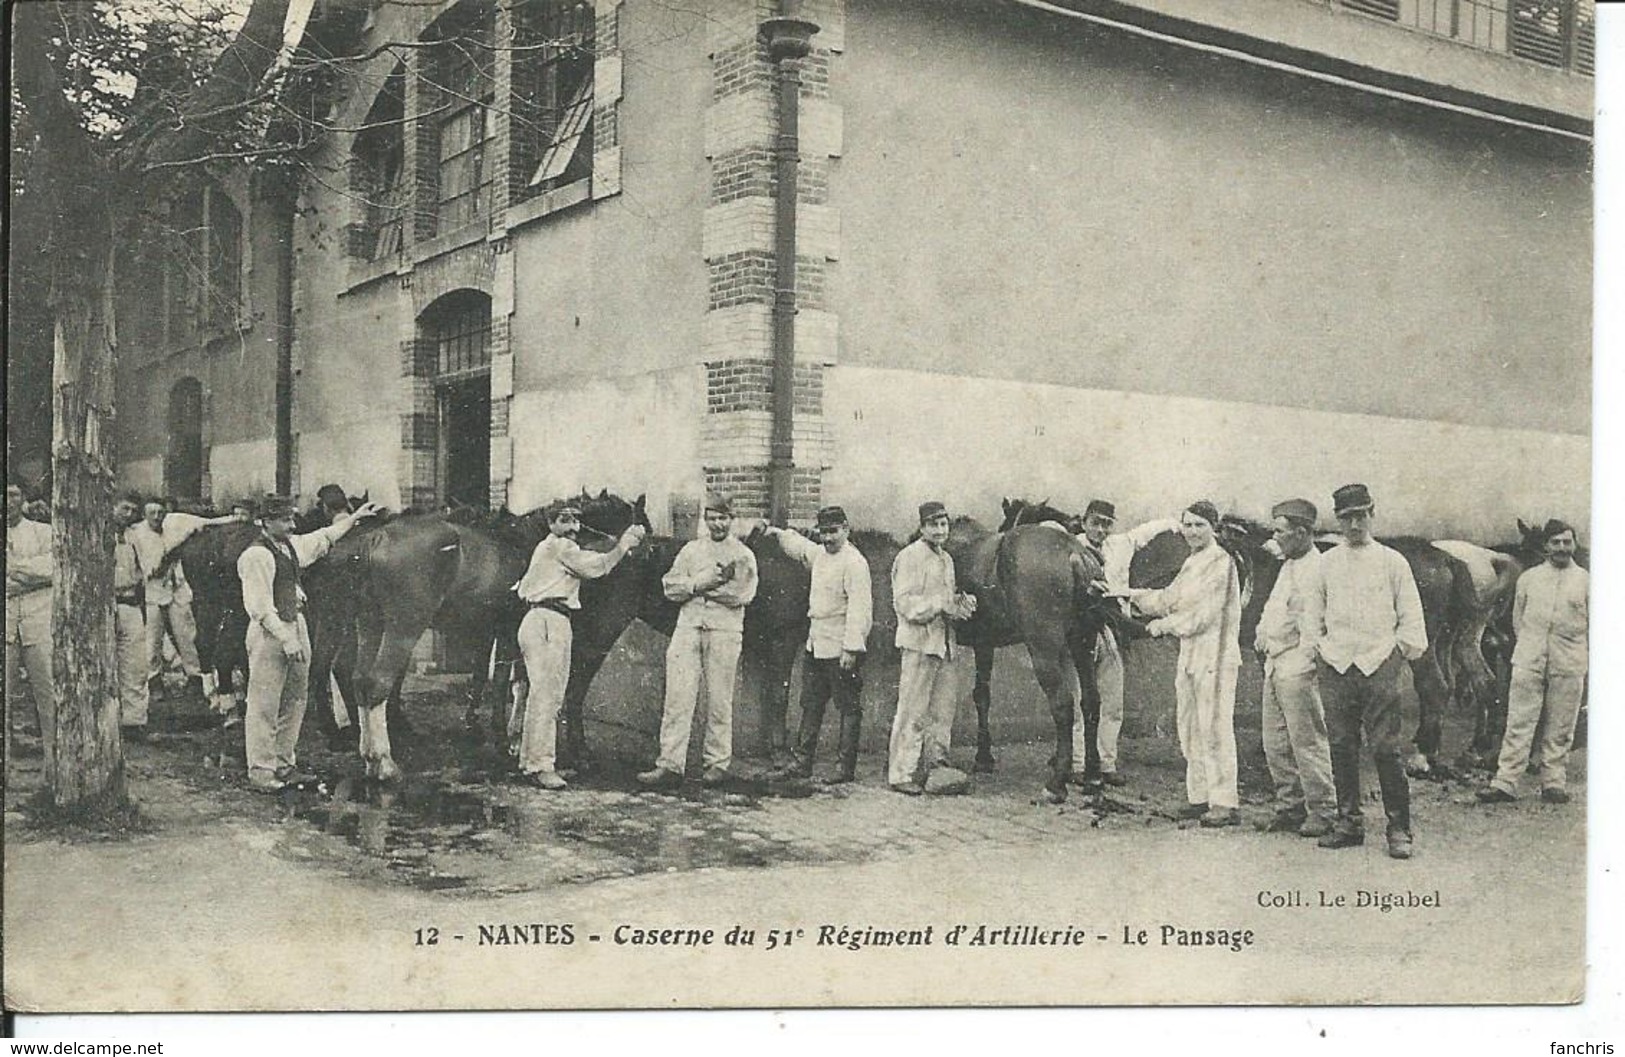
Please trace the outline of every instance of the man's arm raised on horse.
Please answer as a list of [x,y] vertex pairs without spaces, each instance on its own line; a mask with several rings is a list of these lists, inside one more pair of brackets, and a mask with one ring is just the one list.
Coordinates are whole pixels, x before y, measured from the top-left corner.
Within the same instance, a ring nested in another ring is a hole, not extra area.
[[585,550],[572,543],[560,548],[557,555],[560,564],[572,574],[581,579],[596,579],[609,573],[644,537],[645,531],[641,525],[631,525],[623,532],[611,550],[603,552]]
[[289,541],[300,566],[307,567],[324,557],[333,545],[341,539],[361,521],[377,515],[380,509],[369,501],[353,512],[344,512],[336,516],[331,525],[316,531],[290,537]]
[[789,557],[797,561],[810,570],[817,554],[821,552],[822,547],[803,536],[798,532],[769,525],[762,530],[778,542],[782,551]]

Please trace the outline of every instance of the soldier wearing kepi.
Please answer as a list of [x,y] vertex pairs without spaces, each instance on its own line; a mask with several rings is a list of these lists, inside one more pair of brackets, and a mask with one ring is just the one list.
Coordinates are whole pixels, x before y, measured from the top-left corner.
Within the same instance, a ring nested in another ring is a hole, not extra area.
[[[1102,568],[1108,595],[1127,596],[1130,567],[1134,554],[1161,533],[1179,530],[1179,519],[1155,519],[1123,532],[1113,532],[1117,517],[1114,504],[1095,498],[1087,505],[1079,538]],[[1124,669],[1122,653],[1115,633],[1109,624],[1103,628],[1095,646],[1094,659],[1100,712],[1096,740],[1103,784],[1119,787],[1127,783],[1118,768],[1118,742],[1124,718]],[[1087,742],[1080,702],[1074,709],[1073,743],[1074,783],[1081,784],[1086,779],[1081,769],[1087,757]]]
[[929,500],[918,508],[920,538],[899,551],[891,571],[894,607],[899,621],[895,642],[901,653],[898,702],[890,740],[888,782],[892,790],[909,795],[922,795],[921,773],[947,761],[956,695],[951,663],[955,645],[953,622],[968,620],[975,612],[975,599],[957,590],[954,563],[945,548],[952,526],[944,503]]
[[639,784],[652,788],[670,788],[680,784],[685,771],[692,724],[703,675],[707,696],[707,719],[703,750],[703,784],[716,787],[728,781],[732,754],[732,705],[742,641],[744,609],[755,597],[759,578],[754,555],[731,534],[733,511],[728,498],[711,495],[704,504],[706,535],[685,545],[662,581],[664,595],[682,606],[667,654],[666,688],[660,733],[660,754],[654,768],[637,776]]
[[530,607],[519,628],[518,639],[529,687],[521,715],[510,716],[509,734],[521,734],[519,758],[520,781],[547,790],[566,789],[566,781],[555,771],[557,720],[568,682],[573,641],[572,615],[580,609],[580,582],[608,574],[646,535],[645,527],[635,524],[626,529],[611,551],[600,553],[585,551],[577,545],[581,511],[574,503],[560,502],[548,511],[549,536],[535,547],[527,571],[513,589]]
[[1318,510],[1305,499],[1289,499],[1273,507],[1274,541],[1285,558],[1257,627],[1255,648],[1265,663],[1261,723],[1266,760],[1275,788],[1275,815],[1266,828],[1271,832],[1295,832],[1302,836],[1319,838],[1330,832],[1337,809],[1325,719],[1314,658],[1321,618],[1320,556],[1312,538]]
[[1372,538],[1374,503],[1365,484],[1348,484],[1334,491],[1334,508],[1346,541],[1323,555],[1318,649],[1318,677],[1327,726],[1339,814],[1332,830],[1320,838],[1319,847],[1337,849],[1364,843],[1360,782],[1361,726],[1369,732],[1387,823],[1388,855],[1399,860],[1411,857],[1413,838],[1408,781],[1404,766],[1401,727],[1400,679],[1403,663],[1421,656],[1427,647],[1424,617],[1414,576],[1403,556]]
[[304,600],[299,571],[317,561],[358,522],[378,512],[370,502],[352,514],[340,514],[330,527],[299,536],[292,535],[295,513],[294,503],[283,497],[270,497],[261,505],[259,521],[263,534],[238,557],[237,568],[243,588],[244,607],[250,621],[245,641],[250,664],[245,731],[250,787],[271,792],[312,778],[296,769],[295,753],[306,705],[311,647],[308,631],[302,612]]
[[[1575,564],[1576,534],[1570,525],[1554,519],[1544,525],[1546,561],[1519,576],[1513,602],[1514,647],[1506,726],[1495,778],[1476,795],[1484,804],[1514,801],[1519,779],[1535,749],[1543,802],[1558,804],[1570,802],[1566,786],[1566,761],[1573,737],[1588,668],[1588,572]],[[1534,745],[1537,726],[1543,731],[1538,747]]]
[[830,782],[841,783],[855,781],[861,722],[861,671],[873,615],[870,570],[865,557],[849,542],[850,528],[843,508],[829,505],[817,513],[816,528],[823,546],[815,545],[798,534],[769,528],[785,552],[812,570],[809,603],[810,628],[803,663],[802,718],[787,775],[810,778],[826,705],[833,696],[840,718],[838,766]]

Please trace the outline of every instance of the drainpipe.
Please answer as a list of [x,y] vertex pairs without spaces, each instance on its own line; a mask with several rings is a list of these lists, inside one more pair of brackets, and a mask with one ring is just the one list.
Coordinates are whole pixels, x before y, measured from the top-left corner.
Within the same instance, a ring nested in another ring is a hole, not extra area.
[[774,395],[769,470],[770,520],[780,528],[789,521],[794,465],[794,325],[796,310],[797,178],[799,159],[799,93],[801,81],[798,62],[809,53],[811,37],[820,30],[817,24],[800,17],[800,0],[780,0],[780,16],[762,21],[758,35],[778,69],[778,131],[776,153],[777,194],[775,220],[775,282],[772,386]]

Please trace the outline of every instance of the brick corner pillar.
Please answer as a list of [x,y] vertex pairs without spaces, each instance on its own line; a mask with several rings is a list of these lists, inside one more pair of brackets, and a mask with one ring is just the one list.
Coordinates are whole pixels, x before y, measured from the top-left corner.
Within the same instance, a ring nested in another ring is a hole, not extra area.
[[[702,250],[709,278],[701,357],[706,375],[706,421],[702,432],[701,453],[707,489],[730,494],[740,516],[769,516],[773,420],[773,308],[775,295],[776,107],[774,66],[756,32],[761,21],[778,13],[773,0],[709,0],[707,8],[713,93],[705,115],[705,148],[711,171],[708,204],[702,224]],[[830,272],[839,255],[839,224],[829,201],[830,169],[841,150],[841,111],[830,102],[830,63],[844,48],[845,0],[813,0],[801,8],[821,26],[812,51],[801,63],[801,157],[797,172],[797,224],[793,458],[789,515],[792,523],[810,522],[821,502],[823,473],[833,464],[834,446],[823,415],[824,374],[836,361],[837,318],[830,303]]]

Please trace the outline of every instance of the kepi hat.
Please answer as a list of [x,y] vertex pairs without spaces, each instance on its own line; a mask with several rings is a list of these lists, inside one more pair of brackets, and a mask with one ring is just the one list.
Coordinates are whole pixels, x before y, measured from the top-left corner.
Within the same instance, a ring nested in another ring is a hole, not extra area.
[[287,496],[275,495],[268,495],[258,503],[257,517],[264,520],[296,516],[296,507],[293,501]]
[[816,525],[817,529],[835,528],[847,525],[848,519],[844,509],[838,505],[832,505],[821,508],[816,514]]
[[1333,492],[1334,512],[1339,517],[1351,512],[1373,509],[1374,502],[1366,485],[1357,483],[1343,486]]
[[1295,498],[1283,501],[1275,505],[1271,511],[1271,518],[1284,518],[1304,527],[1313,528],[1318,518],[1318,511],[1314,504],[1306,500]]
[[1099,499],[1093,499],[1088,504],[1085,511],[1085,517],[1096,516],[1112,521],[1116,520],[1115,506],[1111,502]]
[[724,495],[712,493],[706,497],[703,508],[705,512],[716,512],[732,517],[734,512],[730,498]]
[[923,503],[918,507],[919,521],[922,524],[937,517],[947,515],[947,508],[941,501],[928,501]]

